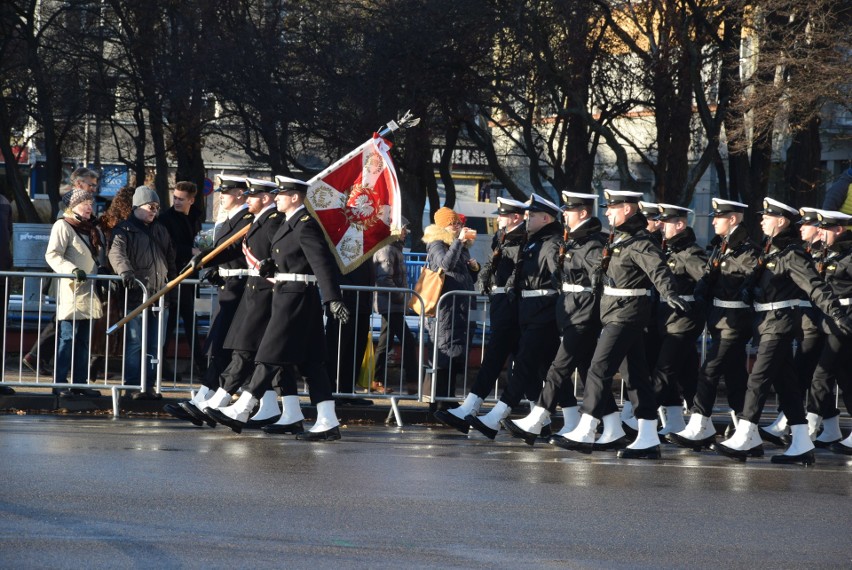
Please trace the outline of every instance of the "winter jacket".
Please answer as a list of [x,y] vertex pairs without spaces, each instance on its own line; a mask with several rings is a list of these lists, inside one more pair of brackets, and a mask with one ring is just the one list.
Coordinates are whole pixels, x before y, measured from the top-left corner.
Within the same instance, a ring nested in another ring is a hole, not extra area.
[[[45,256],[45,260],[54,272],[62,274],[70,274],[75,269],[81,269],[89,275],[97,273],[96,253],[92,251],[91,246],[63,217],[55,222],[52,227]],[[102,302],[97,296],[93,282],[76,283],[73,279],[61,278],[54,289],[57,299],[56,320],[89,319],[99,319],[103,314]]]
[[[601,231],[602,225],[598,218],[591,218],[580,226],[569,232],[569,237],[564,246],[565,251],[560,274],[561,281],[560,286],[561,296],[556,308],[557,323],[560,331],[569,326],[578,327],[599,326],[599,300],[591,291],[591,282],[590,277],[595,268],[599,265],[606,237]],[[565,291],[564,289],[574,287],[588,289],[588,291]]]
[[[679,296],[693,296],[696,284],[703,276],[708,257],[704,249],[697,245],[696,237],[692,228],[688,227],[683,231],[666,241],[666,250],[664,254],[668,265],[674,277],[674,286]],[[661,334],[699,336],[704,327],[704,317],[699,315],[701,311],[694,311],[689,315],[679,315],[663,301],[657,306],[657,315],[658,329]]]
[[[376,279],[375,283],[377,287],[400,288],[405,289],[409,288],[402,242],[398,240],[384,246],[375,253],[373,257]],[[376,312],[383,314],[405,312],[406,308],[406,295],[401,292],[398,293],[376,293],[374,303]]]
[[[114,229],[113,238],[109,253],[109,260],[116,274],[120,275],[126,271],[132,271],[135,277],[146,287],[148,296],[160,290],[177,275],[174,247],[166,229],[156,221],[147,226],[132,214],[130,218],[122,222]],[[142,291],[137,286],[129,291],[128,299],[131,304],[140,304],[142,300]]]

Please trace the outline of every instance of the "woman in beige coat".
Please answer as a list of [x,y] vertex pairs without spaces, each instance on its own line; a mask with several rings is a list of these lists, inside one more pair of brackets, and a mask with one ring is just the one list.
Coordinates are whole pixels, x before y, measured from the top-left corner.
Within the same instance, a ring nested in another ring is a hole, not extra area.
[[[86,190],[73,190],[63,217],[55,222],[52,228],[45,258],[50,267],[58,274],[74,274],[74,279],[60,278],[56,286],[57,306],[56,313],[58,337],[58,347],[54,371],[54,383],[67,383],[68,370],[72,370],[72,384],[86,384],[88,377],[88,358],[91,320],[100,318],[103,313],[102,304],[92,283],[86,283],[88,274],[97,274],[98,249],[104,247],[102,234],[95,224],[93,218],[93,195]],[[74,389],[54,392],[63,397],[84,396],[101,396],[99,391],[87,389]]]

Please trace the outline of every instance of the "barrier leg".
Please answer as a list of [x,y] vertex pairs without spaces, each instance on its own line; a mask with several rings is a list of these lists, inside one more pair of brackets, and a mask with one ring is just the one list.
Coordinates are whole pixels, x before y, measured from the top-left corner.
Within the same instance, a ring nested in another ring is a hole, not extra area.
[[398,399],[395,395],[390,398],[392,410],[398,427],[403,427],[403,423],[401,418],[401,414],[398,405]]
[[113,408],[113,417],[114,419],[119,417],[119,394],[120,386],[113,386],[111,389]]

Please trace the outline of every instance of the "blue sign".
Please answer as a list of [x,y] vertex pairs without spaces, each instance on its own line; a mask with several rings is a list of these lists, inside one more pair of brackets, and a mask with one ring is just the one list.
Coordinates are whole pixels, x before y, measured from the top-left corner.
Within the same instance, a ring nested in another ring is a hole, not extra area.
[[101,176],[99,182],[99,196],[104,197],[114,197],[121,188],[127,185],[129,176],[128,169],[126,165],[106,165],[101,167]]

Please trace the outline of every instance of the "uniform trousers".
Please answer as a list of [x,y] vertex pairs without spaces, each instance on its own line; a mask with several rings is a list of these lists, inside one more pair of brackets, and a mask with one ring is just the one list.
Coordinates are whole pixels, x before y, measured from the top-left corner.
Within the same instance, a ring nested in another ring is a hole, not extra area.
[[513,374],[511,362],[517,350],[520,333],[518,326],[495,328],[491,330],[489,340],[486,346],[482,362],[470,392],[483,399],[487,398],[508,359],[510,363],[508,370],[508,378],[510,382]]
[[744,404],[742,412],[738,414],[739,418],[757,424],[770,391],[770,387],[774,387],[779,399],[780,408],[784,411],[789,425],[796,425],[806,423],[803,399],[794,367],[792,346],[794,338],[792,333],[776,335],[761,335],[756,359],[751,373],[748,378]]
[[825,341],[825,335],[815,331],[810,331],[798,340],[798,346],[794,358],[794,364],[799,382],[800,390],[804,395],[811,387],[811,383],[814,373],[822,354]]
[[522,330],[514,360],[512,374],[506,386],[499,399],[511,407],[516,407],[524,396],[531,402],[537,402],[541,393],[544,379],[559,347],[558,331],[555,320],[546,324],[526,327]]
[[255,364],[255,359],[256,351],[232,350],[230,362],[220,376],[220,387],[232,395],[249,380],[253,375]]
[[[308,385],[311,402],[315,405],[320,402],[332,400],[332,386],[327,371],[325,363],[321,362],[310,362],[306,362],[295,364],[299,372]],[[246,390],[256,398],[260,398],[265,392],[273,387],[277,376],[281,375],[279,380],[284,386],[283,392],[291,390],[291,385],[287,379],[287,372],[290,364],[281,365],[269,363],[257,362]],[[284,393],[281,395],[293,395]]]
[[847,411],[852,410],[852,337],[833,335],[827,336],[814,374],[807,403],[807,411],[821,416],[825,419],[830,419],[840,414],[835,404],[834,384],[839,385],[842,391],[842,395]]
[[749,340],[748,336],[732,338],[720,337],[718,329],[711,329],[710,333],[713,340],[708,349],[705,361],[699,372],[693,410],[703,416],[711,417],[716,399],[719,381],[724,378],[726,389],[728,404],[737,414],[743,410],[748,373],[746,366],[746,346]]
[[641,419],[656,420],[656,409],[655,396],[646,358],[643,327],[636,325],[623,325],[611,323],[604,325],[593,355],[587,378],[581,412],[599,419],[618,410],[612,395],[613,378],[625,358],[628,378],[628,389],[636,418]]
[[[574,387],[571,377],[576,369],[582,378],[586,378],[600,330],[599,326],[569,326],[563,329],[560,344],[555,357],[546,374],[546,378],[537,405],[547,409],[551,414],[555,411],[557,404],[564,408],[577,406],[577,400],[574,394]],[[612,406],[618,409],[613,396]]]
[[689,408],[693,405],[698,377],[699,359],[696,345],[697,337],[693,335],[681,335],[667,334],[662,337],[660,348],[653,376],[655,394],[658,406],[680,406],[685,400]]

